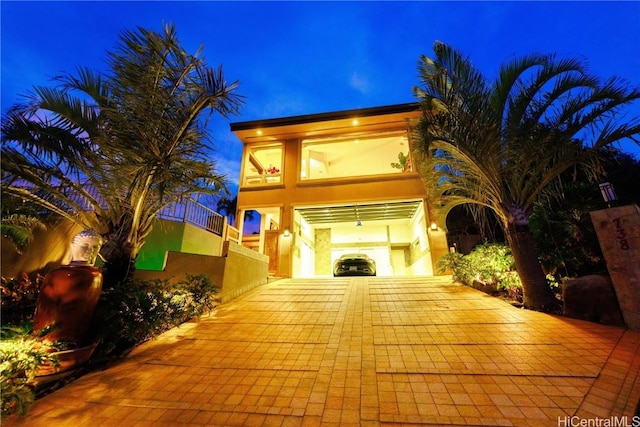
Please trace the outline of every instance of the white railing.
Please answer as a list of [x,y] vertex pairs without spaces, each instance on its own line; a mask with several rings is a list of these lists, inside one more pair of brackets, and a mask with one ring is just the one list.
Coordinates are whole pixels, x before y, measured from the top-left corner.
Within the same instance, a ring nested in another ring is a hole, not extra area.
[[[184,201],[173,203],[167,206],[160,211],[158,218],[187,223],[206,230],[223,237],[227,234],[232,235],[231,240],[237,241],[234,232],[227,233],[225,217],[212,209],[195,201],[191,197]],[[63,190],[65,195],[79,205],[82,209],[91,210],[91,205],[86,197],[69,188]],[[94,186],[86,185],[83,187],[87,193],[105,208],[107,207],[102,201],[100,194]],[[36,192],[35,188],[27,183],[25,183],[19,186],[29,191]],[[64,209],[71,209],[68,205],[62,206],[58,205]]]
[[212,232],[223,237],[224,231],[225,217],[211,209],[190,198],[183,202],[175,203],[167,206],[159,213],[158,218],[182,222],[187,223]]

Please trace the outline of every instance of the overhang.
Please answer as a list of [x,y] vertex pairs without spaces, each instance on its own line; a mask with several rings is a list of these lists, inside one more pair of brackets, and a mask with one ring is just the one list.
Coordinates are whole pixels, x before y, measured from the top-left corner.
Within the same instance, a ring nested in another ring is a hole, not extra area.
[[322,135],[363,133],[393,128],[407,128],[408,120],[420,117],[420,107],[418,103],[406,103],[387,106],[365,108],[271,119],[247,121],[231,123],[230,128],[243,143],[266,142],[294,138],[304,138]]

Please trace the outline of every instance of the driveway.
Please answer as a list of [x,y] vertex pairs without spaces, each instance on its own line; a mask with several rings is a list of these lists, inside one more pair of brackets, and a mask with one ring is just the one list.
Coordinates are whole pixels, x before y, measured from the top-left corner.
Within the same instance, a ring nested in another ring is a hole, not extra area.
[[100,372],[92,372],[38,401],[25,419],[6,419],[4,425],[53,426],[369,426],[415,425],[568,426],[589,420],[626,416],[629,425],[640,398],[640,333],[521,309],[470,288],[451,283],[450,277],[430,278],[357,278],[289,279],[272,282],[221,306],[214,314],[176,328],[137,348],[124,360]]

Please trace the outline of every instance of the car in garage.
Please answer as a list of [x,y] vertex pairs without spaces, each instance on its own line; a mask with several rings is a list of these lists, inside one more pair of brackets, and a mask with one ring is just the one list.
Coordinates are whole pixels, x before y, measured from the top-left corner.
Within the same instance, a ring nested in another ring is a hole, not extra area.
[[366,254],[355,253],[353,254],[345,254],[335,260],[333,267],[333,276],[344,276],[361,275],[376,276],[376,262]]

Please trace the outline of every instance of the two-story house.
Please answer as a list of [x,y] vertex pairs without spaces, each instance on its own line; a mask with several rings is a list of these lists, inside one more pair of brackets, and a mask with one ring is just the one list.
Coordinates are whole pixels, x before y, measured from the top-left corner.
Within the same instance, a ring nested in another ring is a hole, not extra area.
[[429,218],[425,188],[418,174],[413,170],[410,159],[411,133],[409,125],[421,116],[418,103],[395,105],[263,120],[231,123],[231,129],[244,145],[237,203],[238,227],[244,235],[243,240],[249,240],[244,212],[251,211],[259,212],[259,231],[254,231],[255,249],[270,257],[269,273],[282,277],[307,277],[332,275],[332,262],[344,253],[364,253],[375,258],[379,276],[434,275],[434,261],[447,252],[446,233]]

